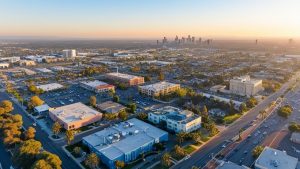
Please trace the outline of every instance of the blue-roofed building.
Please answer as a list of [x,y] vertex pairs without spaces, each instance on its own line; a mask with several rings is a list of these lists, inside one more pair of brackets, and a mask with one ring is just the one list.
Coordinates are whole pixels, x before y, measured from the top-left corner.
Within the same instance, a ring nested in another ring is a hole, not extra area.
[[138,158],[140,154],[146,153],[153,150],[153,145],[156,143],[168,141],[168,133],[162,130],[140,120],[134,118],[115,125],[83,138],[83,143],[89,147],[91,151],[96,153],[104,164],[108,166],[111,169],[115,169],[115,160],[124,161],[126,164]]
[[201,126],[201,116],[197,115],[192,112],[188,110],[184,110],[174,107],[170,106],[166,106],[159,109],[157,109],[153,111],[148,114],[148,120],[155,124],[158,124],[162,122],[165,122],[168,129],[177,133],[180,132],[186,132],[188,133],[196,130],[200,128]]

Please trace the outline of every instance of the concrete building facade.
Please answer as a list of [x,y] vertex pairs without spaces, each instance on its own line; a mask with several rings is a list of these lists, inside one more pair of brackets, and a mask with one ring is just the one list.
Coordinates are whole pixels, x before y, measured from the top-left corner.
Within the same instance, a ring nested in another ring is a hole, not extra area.
[[176,90],[180,89],[180,85],[178,84],[171,83],[163,81],[164,82],[159,82],[154,84],[143,86],[139,86],[138,88],[140,93],[153,97],[154,97],[162,95],[168,95],[173,93],[177,91]]
[[111,85],[101,81],[95,80],[93,81],[88,81],[80,82],[80,86],[88,90],[93,91],[97,93],[112,91],[115,91],[115,86]]
[[139,85],[144,83],[144,77],[131,75],[127,74],[120,73],[116,72],[117,73],[110,73],[106,74],[107,79],[111,80],[117,83],[122,83],[126,85],[127,86],[134,86]]
[[263,90],[262,84],[262,80],[259,80],[251,79],[250,76],[247,75],[247,76],[238,77],[230,80],[230,92],[233,94],[235,94],[243,96],[253,96],[258,93],[258,92]]

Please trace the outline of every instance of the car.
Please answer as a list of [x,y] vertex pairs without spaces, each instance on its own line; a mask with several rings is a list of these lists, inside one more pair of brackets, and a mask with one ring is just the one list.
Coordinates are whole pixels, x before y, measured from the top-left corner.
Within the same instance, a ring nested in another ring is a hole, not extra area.
[[31,124],[35,127],[37,126],[36,123]]
[[225,148],[226,147],[225,143],[223,146],[222,144],[222,148]]
[[247,154],[249,152],[246,150],[245,149],[244,154]]

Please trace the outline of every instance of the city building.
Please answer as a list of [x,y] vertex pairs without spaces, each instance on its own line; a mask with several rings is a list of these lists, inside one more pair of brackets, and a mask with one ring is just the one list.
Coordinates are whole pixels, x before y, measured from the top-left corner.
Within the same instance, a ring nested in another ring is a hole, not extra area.
[[137,159],[141,155],[139,154],[144,154],[153,150],[153,144],[168,141],[168,133],[149,124],[135,118],[123,122],[102,130],[89,136],[83,137],[83,143],[89,147],[91,151],[96,153],[99,157],[101,161],[111,169],[115,169],[115,160],[124,161],[122,162],[128,163]]
[[170,106],[167,106],[160,108],[148,113],[148,120],[155,124],[159,124],[163,122],[166,123],[166,128],[177,133],[180,132],[186,132],[188,133],[196,130],[200,128],[201,128],[201,117],[188,110],[184,110],[174,107]]
[[243,96],[252,96],[258,93],[258,92],[263,90],[262,84],[262,80],[260,80],[250,79],[250,76],[246,75],[248,76],[243,76],[235,78],[230,80],[230,91],[231,93]]
[[31,60],[20,60],[19,63],[20,66],[35,66],[36,64],[36,62]]
[[140,93],[150,96],[154,97],[157,96],[163,95],[167,95],[171,94],[175,92],[179,89],[180,89],[180,85],[179,84],[169,83],[170,82],[162,81],[164,82],[160,82],[153,84],[143,86],[139,86],[138,88]]
[[115,114],[113,113],[118,113],[125,110],[126,108],[126,107],[118,103],[110,101],[106,101],[108,102],[104,102],[96,105],[97,108],[106,113]]
[[290,138],[291,141],[295,143],[300,144],[300,133],[296,132],[293,132]]
[[0,69],[8,68],[10,65],[11,64],[7,63],[3,62],[5,63],[0,63]]
[[6,57],[0,58],[0,61],[6,61],[10,63],[15,63],[20,61],[21,60],[20,57],[12,56],[14,57]]
[[76,50],[74,49],[66,49],[64,50],[63,51],[63,57],[67,58],[74,57],[77,55],[76,52]]
[[66,130],[73,129],[77,129],[84,126],[94,123],[102,119],[102,113],[99,112],[87,106],[80,102],[72,104],[55,108],[51,108],[49,111],[49,117],[54,121],[56,121],[60,123]]
[[88,81],[80,82],[80,86],[88,90],[93,91],[97,93],[112,91],[116,90],[115,89],[115,86],[111,85],[101,81],[95,80],[93,81]]
[[218,169],[251,169],[248,167],[243,165],[241,166],[232,162],[228,161],[227,162],[223,161],[219,162],[221,163],[215,168]]
[[64,86],[60,84],[56,83],[51,83],[49,84],[48,84],[36,86],[37,88],[43,90],[45,92],[56,90],[63,88]]
[[49,69],[45,68],[36,68],[36,70],[42,73],[51,73],[53,72]]
[[122,83],[126,85],[127,86],[132,86],[139,85],[144,83],[144,77],[131,75],[127,74],[120,73],[116,72],[117,73],[110,73],[106,74],[107,79],[111,80],[117,83]]
[[254,165],[255,169],[296,169],[298,161],[298,159],[294,157],[287,155],[288,154],[284,151],[282,151],[268,147],[265,147],[263,151],[256,160]]
[[52,107],[50,107],[46,104],[45,104],[38,106],[34,107],[34,112],[40,114],[41,115],[45,115],[49,113],[49,109]]

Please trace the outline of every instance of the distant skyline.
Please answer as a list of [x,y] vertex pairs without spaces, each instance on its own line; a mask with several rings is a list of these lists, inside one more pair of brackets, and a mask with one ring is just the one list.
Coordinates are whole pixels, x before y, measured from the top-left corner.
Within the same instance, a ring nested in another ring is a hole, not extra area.
[[245,38],[300,38],[300,0],[0,0],[0,37],[49,37],[72,38],[113,39],[160,39],[164,36],[170,37],[191,35],[197,37],[222,38],[238,39]]

